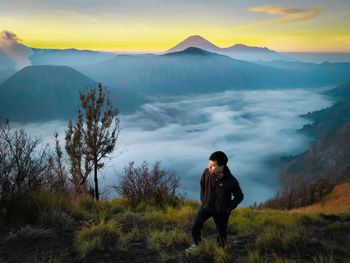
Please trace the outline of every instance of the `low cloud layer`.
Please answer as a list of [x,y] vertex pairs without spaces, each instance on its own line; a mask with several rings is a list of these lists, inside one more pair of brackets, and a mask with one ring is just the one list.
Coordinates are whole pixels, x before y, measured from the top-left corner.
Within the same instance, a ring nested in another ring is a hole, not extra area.
[[315,91],[295,90],[261,90],[259,91],[232,91],[209,95],[190,98],[177,98],[172,100],[144,105],[142,111],[132,115],[122,116],[121,120],[122,128],[119,142],[127,146],[127,151],[114,160],[120,167],[114,167],[115,171],[122,170],[122,166],[131,161],[141,162],[145,160],[151,163],[157,160],[162,160],[163,166],[177,172],[182,178],[182,185],[188,193],[189,198],[199,199],[199,182],[202,171],[208,166],[208,158],[212,151],[221,150],[226,152],[229,158],[229,166],[232,172],[238,179],[246,195],[245,204],[259,203],[274,195],[279,186],[276,167],[272,163],[282,155],[296,154],[306,149],[308,145],[308,139],[295,131],[309,121],[298,115],[331,105],[329,101],[321,95],[315,94]]
[[[115,185],[123,173],[123,169],[131,161],[135,161],[136,165],[140,165],[145,159],[150,165],[161,159],[161,167],[176,172],[181,178],[181,186],[186,191],[189,198],[199,200],[199,181],[203,171],[208,165],[208,157],[213,151],[220,150],[226,152],[229,158],[228,166],[239,181],[245,194],[243,205],[249,205],[255,202],[260,203],[273,196],[279,187],[278,172],[274,162],[284,155],[297,154],[305,150],[308,146],[310,140],[295,131],[309,122],[298,115],[330,106],[331,102],[324,96],[313,90],[298,90],[291,90],[229,91],[215,94],[191,97],[164,98],[160,101],[144,105],[140,111],[130,115],[121,115],[121,132],[117,143],[119,147],[102,172],[101,185],[106,186]],[[50,123],[26,125],[25,129],[33,135],[41,134],[45,140],[53,142],[53,134],[57,131],[64,143],[64,132],[67,128],[67,122],[52,122]]]
[[28,47],[20,43],[18,37],[14,33],[7,31],[4,31],[0,32],[0,50],[4,52],[15,64],[16,69],[19,70],[27,66],[31,65],[31,63],[29,59],[28,60],[29,56],[33,54],[32,50]]

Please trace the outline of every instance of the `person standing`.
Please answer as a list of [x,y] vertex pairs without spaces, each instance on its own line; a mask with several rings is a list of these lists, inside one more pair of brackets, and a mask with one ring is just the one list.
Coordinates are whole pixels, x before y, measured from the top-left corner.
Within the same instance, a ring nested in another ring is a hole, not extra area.
[[[200,181],[200,200],[202,205],[196,215],[192,228],[192,236],[194,244],[189,247],[186,252],[192,251],[201,241],[201,230],[205,221],[212,217],[213,217],[215,223],[218,236],[217,240],[220,247],[224,247],[227,239],[227,227],[230,214],[232,210],[236,208],[243,199],[244,196],[237,180],[231,173],[227,165],[228,159],[225,153],[221,151],[216,151],[211,154],[209,158],[209,168],[205,169]],[[233,194],[234,199],[231,198]]]

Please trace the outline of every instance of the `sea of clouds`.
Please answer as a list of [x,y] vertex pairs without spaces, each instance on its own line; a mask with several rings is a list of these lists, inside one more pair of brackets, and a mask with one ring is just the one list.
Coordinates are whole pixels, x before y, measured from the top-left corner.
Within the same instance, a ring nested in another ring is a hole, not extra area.
[[[120,115],[120,132],[116,149],[102,172],[101,184],[106,188],[116,184],[130,161],[134,161],[137,166],[146,161],[152,166],[156,160],[161,160],[161,167],[167,170],[176,172],[181,178],[181,187],[187,194],[188,198],[199,200],[199,182],[203,171],[208,165],[208,157],[214,151],[220,150],[225,152],[229,158],[228,165],[231,171],[238,180],[245,195],[242,205],[250,205],[255,202],[260,203],[274,196],[279,187],[277,163],[280,157],[285,155],[298,154],[306,150],[310,144],[310,139],[296,131],[311,121],[299,116],[305,113],[330,106],[333,102],[326,96],[322,95],[323,89],[315,90],[289,89],[282,90],[228,91],[214,94],[195,96],[164,98],[157,98],[154,102],[143,105],[139,111],[128,115]],[[54,122],[24,125],[25,129],[29,134],[42,137],[45,142],[49,142],[53,146],[53,133],[58,132],[63,147],[65,129],[67,129],[67,122]],[[109,196],[117,195],[114,191],[109,191]]]

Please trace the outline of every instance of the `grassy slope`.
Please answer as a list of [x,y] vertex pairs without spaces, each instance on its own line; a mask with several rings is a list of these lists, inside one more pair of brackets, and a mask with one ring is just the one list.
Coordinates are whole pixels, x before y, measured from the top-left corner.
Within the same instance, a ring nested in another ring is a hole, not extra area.
[[279,211],[258,211],[246,208],[237,209],[232,212],[228,227],[228,242],[225,251],[216,246],[216,234],[214,222],[211,218],[204,226],[203,232],[204,240],[198,248],[190,255],[185,255],[184,249],[191,244],[191,225],[199,204],[192,201],[180,201],[177,208],[166,206],[162,209],[157,209],[142,201],[135,207],[127,200],[100,201],[96,202],[90,199],[69,202],[63,198],[55,198],[44,196],[27,203],[28,209],[27,213],[35,213],[35,220],[29,223],[2,213],[0,223],[1,230],[0,245],[0,262],[134,262],[283,262],[343,262],[350,261],[350,251],[346,244],[350,243],[350,214],[328,216],[323,214],[304,214]]
[[326,196],[324,201],[314,204],[313,205],[292,210],[293,212],[314,213],[335,214],[346,213],[350,213],[350,183],[344,183],[339,185],[338,185],[332,190],[330,194]]

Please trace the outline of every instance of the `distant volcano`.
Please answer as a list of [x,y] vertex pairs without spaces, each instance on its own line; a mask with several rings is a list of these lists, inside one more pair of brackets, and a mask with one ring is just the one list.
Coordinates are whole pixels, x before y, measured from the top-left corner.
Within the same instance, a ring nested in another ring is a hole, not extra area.
[[6,81],[0,85],[0,114],[2,118],[7,118],[11,121],[19,121],[23,122],[38,121],[57,119],[69,119],[76,116],[76,109],[80,102],[79,95],[79,91],[83,91],[85,87],[97,85],[96,82],[77,71],[67,66],[29,66],[24,68],[16,73]]
[[215,45],[202,37],[198,35],[194,35],[187,38],[175,46],[166,51],[166,53],[182,51],[190,47],[195,47],[209,51],[230,56],[236,59],[251,61],[272,61],[276,60],[293,61],[297,61],[292,58],[285,55],[280,54],[277,52],[269,49],[265,47],[264,48],[258,47],[249,46],[241,44],[236,44],[230,47],[225,48],[221,48]]
[[202,37],[198,35],[194,35],[187,38],[172,48],[166,51],[166,53],[175,52],[181,51],[186,49],[190,47],[195,47],[209,51],[214,52],[218,52],[222,49],[221,48],[213,44],[207,40]]

